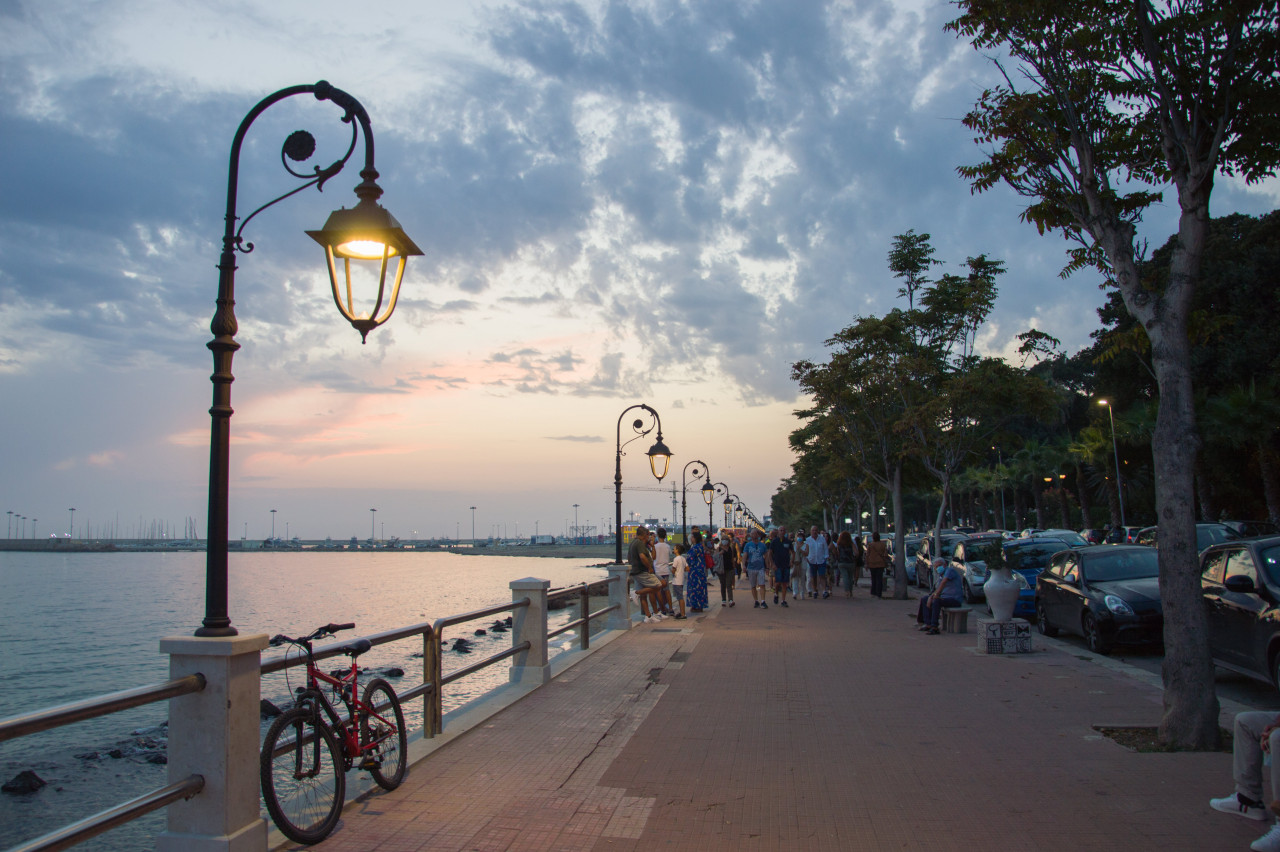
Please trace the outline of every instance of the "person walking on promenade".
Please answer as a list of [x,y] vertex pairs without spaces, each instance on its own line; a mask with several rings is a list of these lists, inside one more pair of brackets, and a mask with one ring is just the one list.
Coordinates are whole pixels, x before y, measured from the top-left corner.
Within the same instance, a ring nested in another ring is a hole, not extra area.
[[840,573],[841,582],[847,597],[851,598],[853,594],[853,589],[856,566],[856,554],[853,539],[847,531],[841,531],[836,541],[836,563]]
[[781,606],[787,609],[788,605],[786,599],[790,581],[790,565],[793,551],[784,528],[771,530],[766,552],[766,565],[773,576],[774,588],[774,603],[778,604],[781,595]]
[[729,533],[722,531],[718,548],[720,559],[717,567],[722,601],[722,605],[726,605],[731,608],[736,606],[733,593],[736,580],[736,574],[738,562],[736,544]]
[[637,529],[629,550],[630,577],[635,589],[641,608],[644,623],[656,623],[663,620],[658,600],[662,590],[661,583],[652,570],[653,565],[648,539],[648,529],[642,526]]
[[803,550],[803,532],[784,536],[792,548],[791,561],[791,587],[794,600],[806,597],[809,591],[808,567]]
[[768,609],[766,598],[766,576],[767,568],[766,559],[767,547],[761,540],[760,530],[752,528],[749,534],[749,539],[743,547],[743,559],[746,564],[746,574],[750,588],[754,607]]
[[829,598],[830,592],[827,583],[827,570],[828,548],[826,540],[822,532],[815,525],[811,527],[810,534],[803,544],[803,551],[808,562],[811,585],[811,596],[816,599],[821,591],[821,598]]
[[[1210,800],[1212,809],[1262,822],[1272,819],[1280,797],[1280,761],[1275,758],[1280,745],[1280,717],[1271,711],[1242,712],[1235,717],[1233,745],[1233,773],[1236,784],[1234,795]],[[1256,852],[1280,852],[1280,822],[1274,822],[1267,833],[1253,842],[1250,848]],[[1263,779],[1262,770],[1267,756],[1271,757],[1269,769],[1272,803],[1269,810],[1263,799]]]
[[871,597],[882,598],[884,590],[884,574],[890,563],[888,551],[888,543],[881,540],[880,533],[877,531],[872,533],[871,540],[866,546],[865,557],[865,562],[871,578]]
[[686,555],[687,567],[687,573],[685,585],[685,596],[690,611],[696,613],[702,613],[708,606],[708,581],[705,564],[705,550],[703,545],[701,532],[695,529],[691,534],[691,540],[693,544]]
[[653,547],[654,572],[662,583],[663,587],[661,598],[662,612],[667,615],[674,615],[672,595],[670,587],[672,560],[673,556],[671,547],[667,540],[667,532],[664,527],[659,527],[656,532],[657,540]]
[[689,547],[683,544],[677,544],[676,549],[676,555],[672,561],[673,581],[671,586],[672,596],[679,606],[679,614],[675,615],[675,619],[685,619],[686,615],[684,590],[688,568],[688,564],[685,555]]

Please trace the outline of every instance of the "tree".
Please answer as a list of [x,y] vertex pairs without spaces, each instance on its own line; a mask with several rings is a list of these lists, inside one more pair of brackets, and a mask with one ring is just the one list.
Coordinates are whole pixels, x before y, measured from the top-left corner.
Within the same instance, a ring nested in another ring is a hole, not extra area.
[[[1160,525],[1160,584],[1165,616],[1164,711],[1159,732],[1162,742],[1184,747],[1212,747],[1218,742],[1218,711],[1199,588],[1192,481],[1197,439],[1186,325],[1209,225],[1209,201],[1218,172],[1257,181],[1275,172],[1280,156],[1280,82],[1273,73],[1278,44],[1275,0],[1172,0],[1157,4],[1149,0],[959,0],[962,14],[947,27],[972,41],[977,50],[1005,49],[1012,58],[1025,89],[997,62],[1005,83],[983,93],[964,121],[986,149],[984,162],[959,169],[977,193],[1003,183],[1030,200],[1021,217],[1042,231],[1057,230],[1076,243],[1067,271],[1093,266],[1106,273],[1149,338],[1160,400],[1152,451]],[[1139,275],[1137,229],[1144,209],[1161,198],[1160,187],[1173,186],[1181,213],[1167,281],[1158,286]]]

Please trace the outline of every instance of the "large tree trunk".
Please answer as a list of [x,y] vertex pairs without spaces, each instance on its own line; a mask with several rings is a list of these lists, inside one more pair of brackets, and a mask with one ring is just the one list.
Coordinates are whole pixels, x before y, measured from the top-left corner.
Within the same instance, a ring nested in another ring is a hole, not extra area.
[[894,462],[891,492],[894,530],[894,599],[907,600],[907,584],[902,499],[902,462],[898,460]]

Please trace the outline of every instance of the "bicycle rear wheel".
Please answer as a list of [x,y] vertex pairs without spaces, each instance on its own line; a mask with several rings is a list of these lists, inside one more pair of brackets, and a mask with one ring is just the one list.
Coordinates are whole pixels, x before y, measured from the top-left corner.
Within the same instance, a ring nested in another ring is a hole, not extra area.
[[407,740],[403,712],[397,696],[387,681],[379,678],[369,682],[363,694],[363,703],[367,709],[361,711],[359,720],[362,744],[376,743],[376,747],[366,754],[366,758],[373,758],[369,762],[369,771],[377,784],[387,790],[392,790],[399,786],[405,776],[407,757]]
[[298,707],[287,711],[273,721],[267,732],[260,759],[262,793],[267,809],[278,828],[289,839],[302,844],[314,844],[328,836],[336,827],[345,798],[345,779],[341,749],[331,729],[311,709]]

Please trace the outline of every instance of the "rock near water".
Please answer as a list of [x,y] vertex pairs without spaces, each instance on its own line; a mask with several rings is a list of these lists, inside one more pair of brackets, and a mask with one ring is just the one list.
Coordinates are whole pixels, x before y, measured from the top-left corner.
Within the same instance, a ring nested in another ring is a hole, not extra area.
[[0,791],[10,794],[19,795],[32,794],[48,784],[31,770],[24,770],[9,781],[0,786]]

